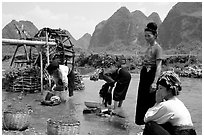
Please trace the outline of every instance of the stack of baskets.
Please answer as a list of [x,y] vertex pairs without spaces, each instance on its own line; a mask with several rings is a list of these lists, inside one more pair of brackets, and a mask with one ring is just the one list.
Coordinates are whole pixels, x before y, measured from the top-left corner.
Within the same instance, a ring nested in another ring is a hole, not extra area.
[[64,119],[64,121],[60,120],[56,120],[48,119],[47,122],[47,134],[50,135],[75,135],[79,134],[80,126],[80,122],[76,120],[65,121]]
[[82,76],[83,75],[79,75],[81,74],[77,71],[73,72],[75,73],[75,79],[74,83],[75,87],[74,90],[83,90],[85,87]]
[[3,128],[7,130],[17,130],[21,131],[27,129],[29,127],[31,118],[31,115],[27,113],[21,111],[17,112],[13,112],[7,111],[3,113]]
[[7,89],[6,90],[14,92],[28,92],[32,93],[40,91],[41,86],[40,79],[40,69],[38,67],[34,67],[26,66],[27,67],[19,68],[12,70],[6,74],[6,79],[9,85]]

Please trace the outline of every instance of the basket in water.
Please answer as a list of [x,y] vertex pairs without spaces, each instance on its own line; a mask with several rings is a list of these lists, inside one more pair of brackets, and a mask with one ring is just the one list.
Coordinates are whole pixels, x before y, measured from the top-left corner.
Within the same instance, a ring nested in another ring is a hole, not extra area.
[[47,134],[50,135],[75,135],[79,134],[80,122],[78,121],[56,121],[55,119],[55,121],[51,119],[48,119],[47,122]]
[[27,129],[30,124],[31,116],[32,115],[22,112],[11,112],[7,111],[3,113],[3,126],[5,130],[17,130],[21,131]]

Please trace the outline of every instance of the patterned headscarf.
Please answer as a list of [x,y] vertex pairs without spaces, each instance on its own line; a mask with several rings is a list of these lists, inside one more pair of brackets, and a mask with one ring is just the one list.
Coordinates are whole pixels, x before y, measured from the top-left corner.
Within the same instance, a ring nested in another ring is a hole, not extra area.
[[181,82],[179,76],[173,71],[164,71],[160,77],[159,78],[157,82],[157,86],[159,84],[164,86],[170,89],[172,89],[174,95],[178,95],[182,88],[181,87]]

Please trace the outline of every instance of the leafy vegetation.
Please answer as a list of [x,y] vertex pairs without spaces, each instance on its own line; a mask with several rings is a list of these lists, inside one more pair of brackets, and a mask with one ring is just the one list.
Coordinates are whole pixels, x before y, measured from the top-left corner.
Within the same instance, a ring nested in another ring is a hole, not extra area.
[[[144,56],[142,55],[135,56],[127,55],[126,56],[122,55],[114,55],[105,53],[103,54],[90,54],[90,55],[83,53],[81,53],[75,62],[77,67],[90,67],[99,68],[101,67],[106,68],[110,67],[111,64],[118,64],[116,63],[122,64],[126,63],[125,64],[124,66],[132,73],[139,73],[142,66],[141,65],[144,58]],[[202,77],[202,60],[197,57],[199,56],[190,55],[192,56],[186,55],[179,55],[177,56],[166,56],[162,63],[162,70],[164,70],[175,69],[173,70],[179,74],[179,75],[189,77]],[[190,71],[189,73],[189,69],[190,67]]]

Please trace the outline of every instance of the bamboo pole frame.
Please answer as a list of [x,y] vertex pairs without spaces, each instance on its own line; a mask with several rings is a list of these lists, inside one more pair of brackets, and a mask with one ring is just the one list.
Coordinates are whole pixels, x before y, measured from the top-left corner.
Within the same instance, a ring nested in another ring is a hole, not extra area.
[[[48,58],[47,60],[49,64],[49,46],[54,46],[57,44],[54,42],[48,42],[48,37],[46,32],[46,41],[36,41],[26,40],[10,39],[2,39],[2,43],[5,44],[13,45],[17,46],[21,45],[25,46],[26,45],[41,46],[46,45],[48,50],[47,51],[47,56],[48,54],[47,58]],[[43,92],[43,60],[42,53],[42,49],[41,47],[39,52],[40,56],[40,67],[41,71],[40,69],[41,73],[41,95]],[[17,50],[17,48],[15,52],[16,54]],[[13,59],[12,60],[13,62]],[[50,82],[50,79],[49,80]]]
[[55,42],[51,42],[41,41],[37,41],[25,40],[11,39],[2,39],[2,43],[7,44],[13,45],[22,44],[31,45],[35,45],[39,46],[46,45],[47,44],[51,46],[55,46],[57,44]]
[[[50,63],[49,54],[49,49],[48,38],[49,40],[48,36],[48,32],[46,30],[46,40],[47,54],[47,65],[51,64]],[[50,75],[48,75],[49,88],[50,87],[51,89],[51,82]]]
[[[20,46],[24,46],[25,50],[26,49],[26,45],[28,45],[32,47],[36,47],[40,57],[40,69],[41,73],[40,71],[41,77],[41,95],[43,92],[43,59],[42,48],[43,50],[42,46],[45,45],[47,49],[47,64],[49,65],[50,60],[49,55],[50,54],[49,51],[50,46],[56,46],[57,44],[53,39],[49,39],[48,37],[48,33],[46,30],[46,36],[44,40],[43,41],[29,40],[25,39],[21,40],[17,39],[7,39],[3,38],[2,40],[2,44],[6,45],[6,43],[9,47],[10,45],[13,46],[17,46],[16,50],[12,59],[12,63],[14,60],[14,58],[17,51]],[[73,54],[72,65],[72,71],[74,68],[74,59],[75,53],[72,48],[71,52],[70,50],[67,50],[67,51],[72,53]],[[51,83],[50,76],[48,76],[49,82],[49,87],[51,87]],[[73,47],[73,45],[69,39],[68,39],[71,45],[69,48]],[[29,56],[25,56],[27,57],[28,60],[29,58]]]
[[42,53],[42,49],[40,52],[40,64],[41,78],[41,94],[43,94],[43,64]]

